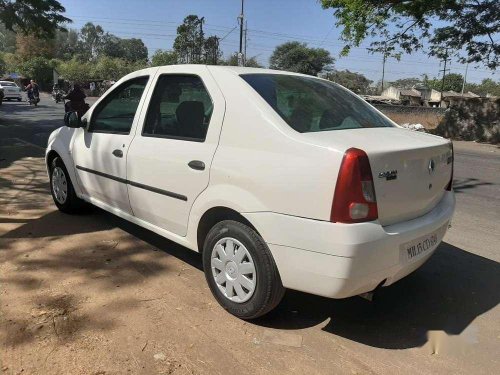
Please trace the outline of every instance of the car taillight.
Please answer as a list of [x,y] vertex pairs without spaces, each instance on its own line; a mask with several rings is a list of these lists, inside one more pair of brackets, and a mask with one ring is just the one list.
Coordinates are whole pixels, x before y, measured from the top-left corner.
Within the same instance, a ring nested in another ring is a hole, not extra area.
[[447,191],[452,191],[453,185],[454,166],[454,153],[453,144],[454,143],[450,142],[451,150],[451,175],[450,180],[446,188]]
[[364,151],[356,148],[349,148],[345,154],[339,172],[331,212],[331,222],[354,223],[370,221],[374,220],[378,218],[378,212],[372,173],[368,157]]

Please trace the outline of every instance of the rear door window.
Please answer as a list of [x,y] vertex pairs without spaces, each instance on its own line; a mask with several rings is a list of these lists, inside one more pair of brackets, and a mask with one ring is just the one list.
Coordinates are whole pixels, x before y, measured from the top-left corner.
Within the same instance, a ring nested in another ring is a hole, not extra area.
[[179,139],[190,141],[204,142],[213,109],[213,104],[211,98],[200,77],[193,75],[182,75],[166,74],[159,77],[150,102],[142,135],[152,137]]
[[382,127],[393,127],[394,125],[358,96],[331,82],[314,78],[282,74],[244,74],[240,76],[254,89],[259,93],[262,97],[283,119],[290,127],[301,133],[348,129]]

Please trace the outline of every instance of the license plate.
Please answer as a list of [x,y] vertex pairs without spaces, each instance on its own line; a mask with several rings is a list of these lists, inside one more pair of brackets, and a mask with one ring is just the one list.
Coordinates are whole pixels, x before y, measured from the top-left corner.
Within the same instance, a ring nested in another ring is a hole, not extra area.
[[433,251],[438,245],[446,229],[446,224],[444,226],[433,232],[427,235],[423,236],[411,241],[404,244],[400,246],[400,260],[402,263],[411,262],[421,258]]

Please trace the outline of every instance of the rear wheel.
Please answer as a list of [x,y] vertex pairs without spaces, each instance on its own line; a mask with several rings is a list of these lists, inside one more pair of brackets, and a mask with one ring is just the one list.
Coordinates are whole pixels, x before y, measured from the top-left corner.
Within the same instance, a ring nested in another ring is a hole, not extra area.
[[51,192],[54,202],[60,211],[71,214],[80,213],[84,211],[87,205],[85,202],[77,197],[65,165],[59,157],[55,157],[51,164],[50,173],[50,182]]
[[283,286],[274,260],[266,244],[260,235],[247,225],[228,219],[217,224],[210,230],[204,243],[203,256],[204,272],[210,288],[215,297],[222,307],[232,314],[242,319],[254,319],[267,313],[277,306],[283,297],[285,290]]

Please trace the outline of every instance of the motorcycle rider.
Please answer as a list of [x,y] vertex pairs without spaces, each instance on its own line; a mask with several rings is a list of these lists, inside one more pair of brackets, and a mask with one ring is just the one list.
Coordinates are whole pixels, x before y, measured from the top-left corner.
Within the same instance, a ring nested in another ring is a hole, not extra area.
[[26,88],[29,101],[33,101],[35,104],[36,105],[39,100],[39,87],[37,83],[32,79]]
[[89,108],[88,104],[85,101],[86,96],[85,94],[78,84],[74,84],[73,87],[64,98],[65,99],[70,101],[65,104],[65,112],[76,111],[80,117],[82,117]]
[[56,103],[59,103],[62,99],[62,91],[58,83],[54,83],[52,90],[52,96]]

